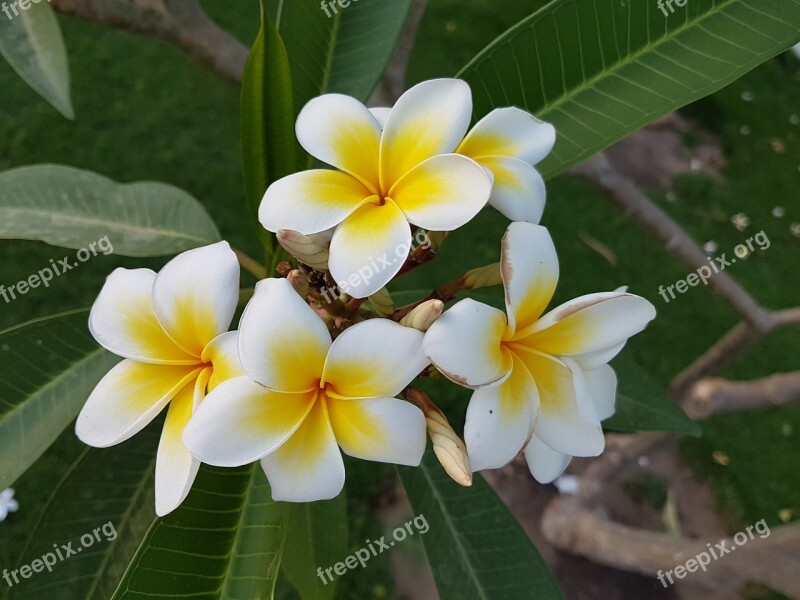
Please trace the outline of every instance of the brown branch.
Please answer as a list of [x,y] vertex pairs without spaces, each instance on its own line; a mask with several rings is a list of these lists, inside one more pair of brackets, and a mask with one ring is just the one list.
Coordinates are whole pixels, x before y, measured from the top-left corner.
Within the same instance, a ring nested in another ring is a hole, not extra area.
[[[610,201],[638,223],[651,235],[662,242],[668,250],[693,271],[708,265],[708,257],[699,245],[665,212],[656,205],[631,182],[614,169],[604,154],[601,153],[574,168],[572,172],[587,179]],[[770,329],[769,314],[753,298],[750,294],[723,270],[712,275],[708,280],[709,285],[728,302],[731,307],[758,332],[764,332]]]
[[749,410],[792,403],[800,400],[800,371],[789,373],[783,373],[752,381],[735,382],[717,378],[704,379],[696,383],[689,391],[683,405],[685,411],[692,419],[704,419],[714,414]]
[[50,4],[58,12],[75,16],[101,24],[159,38],[185,50],[197,61],[225,79],[234,82],[240,82],[248,52],[247,48],[234,37],[218,26],[203,10],[198,0],[50,0]]

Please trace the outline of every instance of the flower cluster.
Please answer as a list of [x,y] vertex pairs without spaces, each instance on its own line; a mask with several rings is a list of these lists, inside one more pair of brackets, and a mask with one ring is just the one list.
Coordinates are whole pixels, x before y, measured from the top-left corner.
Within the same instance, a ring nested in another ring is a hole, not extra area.
[[[468,131],[472,113],[471,89],[459,80],[434,80],[413,87],[390,109],[370,109],[346,95],[326,95],[311,101],[297,117],[297,138],[310,155],[334,168],[303,171],[271,184],[264,197],[258,219],[297,260],[278,269],[283,276],[259,282],[235,332],[229,331],[239,299],[239,268],[236,255],[225,242],[183,253],[158,272],[120,269],[109,277],[90,314],[90,329],[99,343],[124,359],[102,379],[84,406],[76,425],[78,437],[91,446],[108,447],[134,436],[168,406],[156,463],[156,508],[161,516],[175,509],[187,496],[201,462],[229,468],[260,461],[276,500],[303,502],[332,498],[340,493],[346,480],[342,452],[355,458],[415,466],[421,461],[429,431],[438,457],[456,482],[469,485],[472,471],[502,467],[523,450],[534,478],[547,483],[562,473],[572,456],[597,456],[605,446],[600,422],[615,412],[616,377],[608,362],[656,315],[651,303],[624,291],[587,295],[546,312],[560,275],[555,249],[547,229],[538,224],[545,205],[545,185],[535,166],[554,148],[555,129],[516,107],[495,110]],[[513,221],[502,242],[500,263],[469,272],[420,302],[396,310],[385,286],[395,277],[432,258],[448,233],[471,221],[488,203]],[[463,443],[431,400],[409,384],[420,375],[439,375],[474,391],[468,410]],[[466,298],[444,311],[460,290],[503,283],[506,312]],[[396,247],[407,250],[368,278],[352,276],[382,257],[397,257]],[[411,237],[424,231],[432,244],[414,250]],[[332,300],[324,291],[337,283],[348,292]]]

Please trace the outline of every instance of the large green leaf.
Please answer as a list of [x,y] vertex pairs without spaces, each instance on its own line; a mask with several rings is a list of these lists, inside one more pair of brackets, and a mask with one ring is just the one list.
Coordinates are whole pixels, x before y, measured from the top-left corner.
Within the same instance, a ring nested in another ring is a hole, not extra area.
[[319,0],[267,0],[266,7],[286,42],[291,66],[296,110],[301,109],[308,100],[323,93],[343,93],[366,101],[380,79],[388,63],[409,11],[413,0],[352,0],[344,9],[333,1],[333,9],[327,1],[328,15]]
[[[35,523],[29,530],[26,541],[17,558],[16,565],[28,564],[49,552],[54,552],[53,544],[71,546],[81,554],[56,561],[51,555],[52,570],[46,570],[12,587],[7,597],[13,600],[39,600],[50,595],[60,598],[59,592],[68,589],[70,600],[107,600],[114,592],[140,542],[155,519],[154,506],[154,469],[160,422],[115,448],[97,450],[85,446],[59,480],[49,482],[52,490]],[[66,445],[63,436],[52,450]],[[25,476],[36,473],[38,465]]]
[[346,499],[344,494],[340,494],[336,499],[322,502],[291,504],[288,509],[288,530],[281,569],[286,578],[298,592],[302,600],[330,600],[334,595],[337,579],[325,585],[316,575],[318,568],[327,568],[343,559],[347,551],[347,537],[348,529]]
[[429,531],[421,536],[441,600],[483,599],[524,600],[559,600],[563,597],[547,566],[528,537],[500,499],[483,479],[476,474],[472,488],[464,488],[453,482],[439,464],[433,452],[429,450],[418,468],[398,467],[398,472],[415,514],[425,517],[430,527]]
[[[0,238],[40,240],[50,244],[77,249],[86,248],[106,236],[115,254],[138,257],[173,255],[185,250],[219,241],[219,232],[203,207],[187,193],[173,186],[152,182],[120,184],[95,173],[58,165],[41,165],[18,168],[0,173]],[[98,245],[100,251],[107,252],[105,243]]]
[[613,361],[612,365],[617,374],[619,382],[618,386],[616,412],[612,418],[604,422],[604,426],[608,429],[621,432],[664,431],[695,436],[701,435],[701,428],[685,414],[678,405],[651,376],[623,353]]
[[6,12],[0,15],[0,52],[19,76],[32,88],[68,119],[75,118],[70,96],[70,79],[66,51],[61,32],[53,10],[48,3],[40,0],[36,3],[28,3],[28,9],[22,9],[18,3],[9,2],[1,5]]
[[656,0],[554,0],[498,38],[463,69],[460,75],[470,83],[474,93],[476,115],[481,116],[496,107],[517,105],[556,125],[558,140],[552,155],[540,166],[545,177],[550,177],[616,142],[624,136],[674,110],[718,90],[800,40],[800,0],[689,0],[682,8],[671,2],[674,12],[659,10]]
[[0,332],[0,358],[2,362],[0,373],[0,489],[7,487],[39,458],[76,416],[97,383],[119,359],[97,345],[89,333],[87,325],[88,311],[78,311],[34,321]]
[[260,32],[252,48],[244,71],[241,94],[241,128],[245,190],[251,217],[267,247],[272,250],[275,246],[271,238],[258,223],[258,208],[269,184],[295,171],[295,163],[297,152],[294,130],[294,113],[292,101],[292,84],[287,53],[282,40],[273,23],[262,9]]
[[156,521],[146,536],[112,598],[116,600],[179,598],[197,600],[254,600],[269,599],[273,596],[286,534],[286,504],[273,502],[266,478],[257,464],[249,467],[234,469],[202,468],[188,497],[180,508],[166,517]]

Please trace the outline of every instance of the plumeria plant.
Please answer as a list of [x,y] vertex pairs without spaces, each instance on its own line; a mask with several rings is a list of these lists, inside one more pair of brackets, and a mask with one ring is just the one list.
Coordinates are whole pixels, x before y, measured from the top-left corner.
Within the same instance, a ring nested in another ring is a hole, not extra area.
[[[317,578],[318,567],[336,563],[361,543],[347,540],[347,473],[363,461],[392,465],[415,514],[424,515],[431,529],[421,540],[441,598],[562,598],[540,554],[479,472],[523,460],[540,485],[556,481],[575,457],[597,457],[604,451],[604,431],[666,430],[693,435],[697,428],[638,368],[624,346],[657,316],[632,282],[609,281],[607,289],[555,304],[559,277],[571,276],[546,225],[546,180],[651,121],[724,85],[797,41],[797,16],[784,4],[769,1],[756,12],[747,0],[689,3],[672,22],[638,1],[623,8],[609,0],[551,0],[489,46],[458,74],[412,85],[392,106],[367,106],[395,45],[412,0],[362,0],[328,18],[315,0],[267,2],[243,75],[241,105],[245,205],[241,227],[253,230],[264,255],[254,258],[227,243],[196,200],[169,185],[149,183],[120,185],[99,175],[51,164],[0,173],[0,233],[74,248],[107,233],[122,256],[170,256],[162,269],[120,268],[109,275],[91,310],[67,313],[0,332],[0,344],[7,357],[0,380],[0,490],[22,476],[71,424],[86,449],[56,488],[29,545],[31,549],[87,529],[80,523],[115,521],[119,539],[72,562],[76,598],[274,598],[277,589],[305,600],[332,599],[336,585]],[[495,211],[506,230],[491,261],[446,253],[454,236],[470,236],[482,211]],[[432,262],[453,275],[419,291],[406,284],[409,273],[426,272]],[[47,3],[35,5],[28,18],[53,32]],[[734,37],[739,57],[719,61]],[[51,220],[32,218],[23,207],[31,203]],[[41,53],[34,36],[22,40]],[[48,587],[46,575],[30,589]],[[38,73],[19,68],[28,81]]]

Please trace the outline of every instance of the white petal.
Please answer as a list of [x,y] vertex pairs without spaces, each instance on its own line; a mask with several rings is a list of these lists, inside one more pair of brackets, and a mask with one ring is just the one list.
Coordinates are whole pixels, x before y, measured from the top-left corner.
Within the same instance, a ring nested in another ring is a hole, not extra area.
[[166,333],[157,319],[153,308],[152,293],[156,275],[153,271],[146,269],[131,270],[118,268],[109,276],[93,306],[89,320],[89,326],[92,334],[99,343],[114,354],[142,362],[157,364],[195,364],[199,362],[197,356],[192,356],[179,347]]
[[361,459],[410,466],[419,466],[425,449],[427,429],[424,415],[419,408],[405,401],[394,398],[375,398],[359,400],[339,399],[329,399],[327,404],[333,430],[338,444],[346,454]]
[[289,393],[307,392],[318,388],[326,356],[332,340],[325,324],[297,293],[287,279],[266,279],[257,284],[254,295],[244,311],[239,330],[239,355],[245,371],[251,378],[271,390]]
[[569,355],[578,355],[606,350],[623,343],[630,337],[642,331],[656,315],[655,307],[643,298],[631,294],[611,292],[584,296],[564,304],[547,313],[520,338],[523,342],[549,354],[560,356]]
[[76,424],[76,433],[79,439],[88,445],[100,448],[110,447],[125,441],[146,427],[181,389],[196,378],[203,369],[193,366],[149,365],[126,359],[110,370],[97,385],[79,414]]
[[376,120],[382,131],[384,129],[387,121],[392,109],[387,107],[376,107],[370,109],[370,112]]
[[381,182],[383,189],[387,190],[414,167],[434,156],[453,152],[464,136],[469,126],[472,113],[472,96],[470,88],[464,81],[452,79],[439,79],[420,83],[406,92],[398,101],[388,117],[381,140]]
[[505,216],[513,221],[524,221],[538,225],[544,211],[546,200],[546,189],[545,182],[534,167],[516,158],[500,157],[490,157],[481,159],[480,163],[492,171],[494,178],[494,185],[489,203]]
[[375,194],[349,174],[328,170],[311,170],[300,172],[281,179],[271,185],[267,190],[259,208],[259,221],[267,231],[276,232],[282,229],[294,230],[305,235],[320,233],[332,228],[339,224]]
[[535,434],[546,444],[556,451],[574,456],[598,456],[604,448],[604,439],[592,398],[582,374],[578,366],[535,351],[525,351],[517,354],[525,363],[535,382],[539,392],[540,406],[535,426]]
[[298,116],[296,127],[298,141],[311,155],[320,160],[352,175],[358,179],[376,195],[379,191],[378,164],[381,128],[375,118],[367,108],[354,98],[339,94],[328,94],[313,99],[307,103]]
[[167,334],[183,349],[194,356],[200,357],[205,346],[219,335],[228,331],[239,300],[240,269],[237,258],[227,242],[219,243],[185,252],[172,259],[159,273],[153,285],[153,302],[156,316]]
[[518,108],[508,107],[493,110],[472,129],[459,148],[459,152],[474,158],[489,156],[500,156],[515,157],[531,165],[537,164],[551,152],[556,140],[555,128],[551,124],[538,120],[532,115]]
[[604,365],[590,370],[584,370],[583,373],[590,391],[596,410],[598,418],[603,421],[613,416],[615,412],[617,389],[617,377],[615,372],[611,366]]
[[213,391],[221,382],[237,377],[244,376],[245,372],[239,357],[239,331],[225,332],[213,340],[204,350],[202,357],[203,362],[212,365],[213,369],[208,384],[208,392]]
[[424,337],[423,346],[426,355],[437,368],[448,378],[462,386],[475,389],[498,383],[510,374],[512,366],[512,355],[500,344],[507,327],[505,314],[494,308],[470,299],[466,299],[459,302],[441,316],[430,328]]
[[183,432],[192,416],[194,409],[201,401],[205,393],[205,386],[211,371],[207,368],[197,381],[184,387],[170,402],[157,453],[155,476],[155,499],[157,515],[162,517],[173,511],[184,501],[190,490],[200,466],[200,461],[193,457],[182,441]]
[[563,474],[572,459],[571,456],[563,454],[552,449],[534,435],[531,439],[526,448],[524,453],[530,471],[532,475],[539,483],[548,484],[554,481]]
[[571,357],[584,371],[596,368],[600,366],[605,365],[618,355],[627,343],[627,341],[599,350],[582,354],[571,355]]
[[324,367],[323,382],[330,384],[337,395],[349,398],[364,398],[393,397],[400,393],[429,363],[422,350],[423,333],[417,330],[405,327],[387,319],[371,319],[348,328],[332,344]]
[[472,471],[499,468],[507,464],[524,448],[533,432],[534,419],[539,402],[537,389],[525,366],[518,359],[514,359],[514,367],[510,376],[498,387],[474,391],[468,407],[464,434]]
[[501,271],[505,289],[508,318],[511,329],[517,332],[535,323],[542,314],[552,298],[555,291],[559,275],[558,259],[552,239],[547,229],[538,225],[521,222],[511,224],[507,230],[502,242]]
[[411,245],[411,228],[401,210],[392,201],[387,201],[385,205],[380,206],[370,203],[364,205],[344,221],[336,230],[331,242],[329,264],[331,274],[342,291],[356,298],[366,298],[383,288],[401,269],[409,253]]
[[222,383],[203,400],[184,432],[182,439],[193,455],[208,464],[225,467],[233,467],[249,464],[262,458],[282,445],[302,424],[318,395],[318,391],[299,394],[286,394],[269,391],[246,377],[238,377]]
[[462,226],[474,218],[486,204],[492,191],[492,181],[480,165],[468,158],[455,154],[438,155],[425,161],[406,174],[389,192],[389,196],[396,202],[410,223],[428,230],[439,231],[452,231]]
[[300,428],[294,433],[290,439],[277,450],[261,460],[262,467],[270,483],[273,499],[277,501],[300,502],[310,502],[334,498],[342,491],[345,479],[344,463],[332,429],[324,402],[316,402]]

